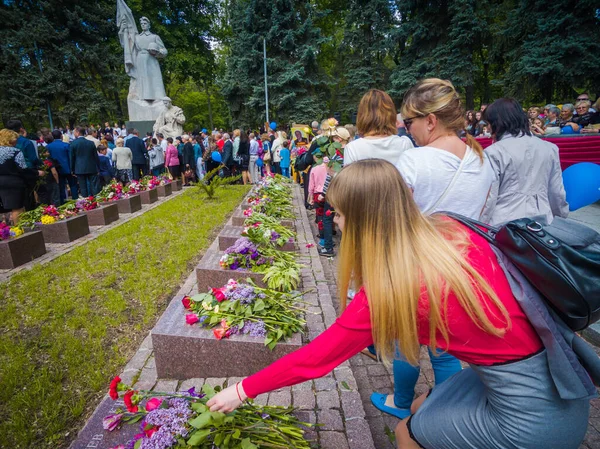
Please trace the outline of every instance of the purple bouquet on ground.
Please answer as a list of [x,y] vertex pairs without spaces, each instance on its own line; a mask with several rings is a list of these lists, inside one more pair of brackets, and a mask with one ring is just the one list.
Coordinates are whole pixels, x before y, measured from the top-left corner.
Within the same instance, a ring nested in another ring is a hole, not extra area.
[[235,244],[225,250],[225,254],[220,258],[220,267],[233,270],[244,269],[248,269],[257,272],[262,272],[272,261],[272,260],[262,255],[257,246],[246,237],[242,237],[237,240]]

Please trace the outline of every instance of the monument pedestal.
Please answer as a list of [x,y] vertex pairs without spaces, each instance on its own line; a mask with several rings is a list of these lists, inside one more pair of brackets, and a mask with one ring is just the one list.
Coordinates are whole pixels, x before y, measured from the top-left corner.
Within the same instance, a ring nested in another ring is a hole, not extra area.
[[153,133],[153,127],[156,121],[127,121],[126,124],[127,129],[133,128],[138,130],[140,138],[144,138],[147,132]]

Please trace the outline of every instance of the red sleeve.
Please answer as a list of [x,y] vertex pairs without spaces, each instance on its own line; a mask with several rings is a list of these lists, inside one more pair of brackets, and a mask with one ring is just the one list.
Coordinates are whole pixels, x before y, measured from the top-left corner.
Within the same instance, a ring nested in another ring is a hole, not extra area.
[[362,288],[356,295],[344,312],[331,327],[326,330],[309,344],[294,352],[280,359],[257,373],[246,378],[243,382],[243,388],[248,397],[253,398],[260,394],[281,388],[324,376],[345,361],[373,343],[372,338],[369,307],[365,293]]

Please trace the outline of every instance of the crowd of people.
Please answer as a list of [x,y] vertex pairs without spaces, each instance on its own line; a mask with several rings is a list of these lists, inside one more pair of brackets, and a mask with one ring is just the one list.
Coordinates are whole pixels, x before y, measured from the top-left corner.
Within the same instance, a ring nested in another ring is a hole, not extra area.
[[[356,125],[340,126],[332,119],[311,123],[310,138],[267,123],[260,131],[207,132],[166,139],[160,135],[140,138],[135,130],[82,128],[42,133],[45,151],[54,162],[55,171],[42,171],[38,153],[17,120],[0,132],[0,195],[4,208],[17,210],[26,204],[27,195],[14,193],[39,176],[52,177],[63,200],[68,185],[71,195],[94,193],[112,175],[123,181],[166,170],[186,183],[203,180],[207,173],[229,176],[239,174],[246,185],[274,172],[303,183],[306,207],[315,211],[321,255],[334,256],[334,223],[343,234],[340,245],[338,282],[344,310],[337,322],[306,346],[217,394],[208,403],[212,411],[228,412],[238,407],[246,398],[322,376],[364,349],[393,364],[394,394],[372,393],[373,406],[402,420],[395,431],[399,449],[476,447],[493,449],[554,447],[563,449],[578,448],[586,433],[590,399],[596,391],[569,344],[546,346],[547,338],[577,340],[575,333],[558,334],[549,313],[544,320],[534,320],[521,305],[537,294],[531,286],[515,284],[486,240],[443,213],[452,212],[493,225],[525,217],[548,221],[569,215],[557,146],[536,137],[553,128],[571,128],[572,132],[597,132],[598,102],[593,110],[588,99],[581,96],[575,106],[563,105],[564,116],[556,106],[525,111],[515,99],[502,98],[476,112],[465,112],[459,95],[449,80],[423,79],[405,94],[400,115],[388,93],[372,89],[359,102]],[[414,399],[421,345],[428,346],[437,386],[430,392]],[[330,166],[328,157],[316,158],[320,135],[338,144],[335,157],[345,165],[339,173]],[[489,136],[495,141],[484,151],[475,137]],[[572,380],[566,384],[555,380],[564,376]],[[600,365],[596,357],[587,364]],[[470,365],[463,370],[459,359]]]
[[[588,426],[589,400],[597,391],[570,346],[545,343],[578,339],[573,332],[559,335],[549,313],[536,308],[543,320],[521,304],[539,296],[531,285],[516,283],[485,239],[442,212],[452,212],[493,225],[529,216],[547,222],[569,215],[557,146],[535,136],[527,113],[515,99],[504,98],[484,107],[480,117],[495,142],[484,151],[466,125],[460,98],[450,81],[426,79],[411,88],[404,97],[400,116],[387,93],[371,89],[359,102],[356,139],[351,138],[346,127],[328,128],[329,120],[321,124],[329,136],[343,147],[344,167],[338,175],[325,164],[311,164],[310,156],[297,156],[295,164],[300,171],[308,164],[304,177],[307,205],[314,205],[316,214],[335,222],[342,233],[338,282],[344,311],[333,325],[308,345],[220,392],[207,403],[213,411],[230,412],[247,398],[319,377],[366,348],[394,366],[394,394],[372,393],[373,406],[402,420],[395,430],[399,449],[484,447],[489,449],[554,447],[578,449]],[[428,346],[436,383],[432,391],[414,399],[421,345]],[[584,363],[597,369],[600,361],[594,354]],[[332,255],[332,242],[320,254]],[[561,377],[572,379],[568,384],[560,383]],[[463,370],[459,360],[470,365]]]

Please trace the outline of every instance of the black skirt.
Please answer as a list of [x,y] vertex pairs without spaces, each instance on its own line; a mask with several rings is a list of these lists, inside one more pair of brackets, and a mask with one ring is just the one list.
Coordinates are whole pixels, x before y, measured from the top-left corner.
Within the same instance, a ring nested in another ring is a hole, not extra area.
[[24,207],[25,203],[27,186],[25,182],[21,177],[17,176],[3,175],[5,176],[0,176],[0,208],[6,210],[20,209]]

